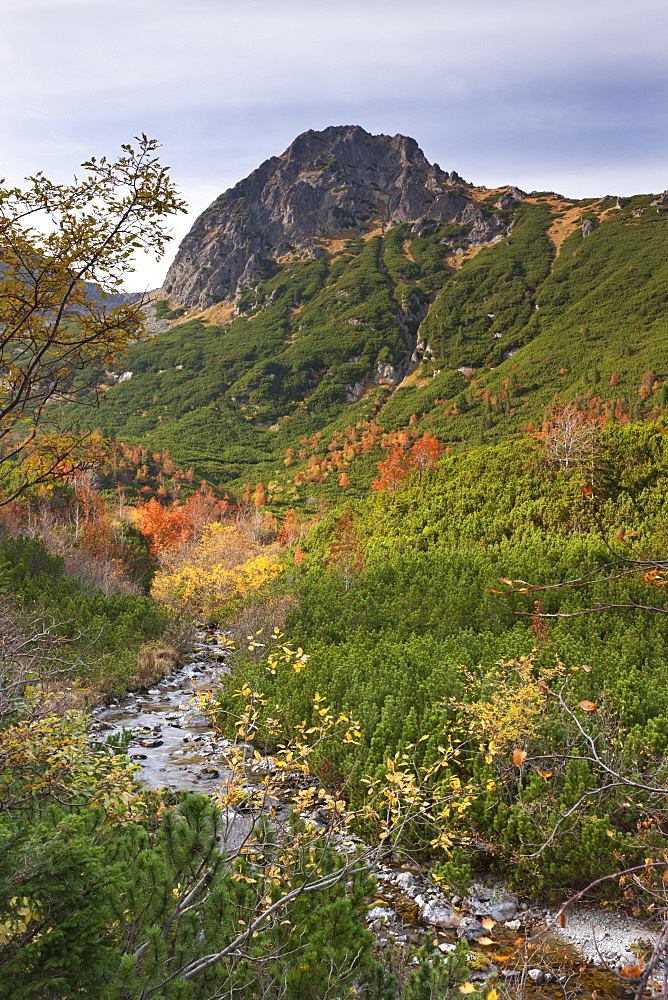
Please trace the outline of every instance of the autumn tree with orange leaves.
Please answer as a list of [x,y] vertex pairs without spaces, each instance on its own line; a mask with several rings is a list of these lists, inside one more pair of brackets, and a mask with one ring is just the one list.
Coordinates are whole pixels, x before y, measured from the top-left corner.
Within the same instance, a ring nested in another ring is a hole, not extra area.
[[411,465],[418,471],[420,479],[426,471],[436,466],[440,458],[443,448],[442,444],[439,439],[427,432],[411,447]]
[[401,488],[409,476],[411,469],[410,457],[399,443],[393,446],[387,459],[376,463],[380,475],[371,485],[372,490],[379,492],[395,492]]
[[334,537],[327,556],[327,564],[343,576],[346,593],[350,590],[353,578],[362,570],[364,562],[364,554],[357,534],[351,509],[347,508],[334,524]]
[[401,488],[413,470],[417,470],[421,480],[423,474],[437,464],[442,452],[442,445],[439,439],[427,432],[413,444],[407,452],[408,436],[406,432],[402,432],[399,440],[394,443],[387,459],[376,464],[380,474],[378,478],[372,482],[371,487],[376,492],[395,492]]
[[201,488],[183,504],[174,503],[168,506],[160,504],[155,498],[136,508],[136,522],[141,531],[150,540],[152,552],[157,555],[182,543],[197,540],[206,526],[217,520],[232,509],[227,500],[217,501],[211,490],[203,483]]

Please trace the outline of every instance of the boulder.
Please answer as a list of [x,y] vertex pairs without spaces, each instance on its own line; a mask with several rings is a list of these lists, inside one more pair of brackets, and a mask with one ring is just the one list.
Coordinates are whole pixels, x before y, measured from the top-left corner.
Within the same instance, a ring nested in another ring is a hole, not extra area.
[[[443,902],[438,900],[429,900],[420,908],[419,917],[421,924],[439,927],[443,929],[455,929],[459,928],[462,921],[462,915]],[[483,931],[482,926],[479,924],[481,934]]]
[[485,935],[485,930],[480,922],[473,917],[465,917],[460,920],[457,930],[458,938],[473,941],[480,937]]
[[401,872],[394,881],[398,888],[405,892],[407,891],[416,885],[416,878],[409,872]]
[[378,921],[383,924],[385,924],[394,919],[395,915],[393,910],[388,907],[375,906],[367,914],[367,919],[371,922]]
[[355,403],[360,399],[364,392],[364,382],[357,382],[353,384],[346,384],[344,387],[346,402],[351,403]]
[[387,362],[378,362],[375,371],[375,377],[376,381],[382,381],[393,384],[397,381],[397,371],[392,365]]

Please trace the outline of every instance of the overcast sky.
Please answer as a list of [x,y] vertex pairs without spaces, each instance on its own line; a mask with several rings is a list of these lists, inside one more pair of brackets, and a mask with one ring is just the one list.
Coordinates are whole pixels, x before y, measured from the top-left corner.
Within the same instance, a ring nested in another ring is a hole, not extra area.
[[[192,208],[173,233],[177,241],[207,204],[269,156],[281,153],[300,131],[356,123],[373,132],[414,136],[428,158],[476,183],[491,186],[512,182],[526,189],[552,189],[574,197],[658,191],[668,188],[668,18],[665,0],[307,0],[0,0],[0,63],[3,81],[0,102],[0,174],[13,183],[38,170],[64,182],[88,155],[115,154],[120,144],[143,132],[162,141],[162,157]],[[127,287],[138,289],[159,285],[177,245],[172,243],[166,262],[139,261]]]

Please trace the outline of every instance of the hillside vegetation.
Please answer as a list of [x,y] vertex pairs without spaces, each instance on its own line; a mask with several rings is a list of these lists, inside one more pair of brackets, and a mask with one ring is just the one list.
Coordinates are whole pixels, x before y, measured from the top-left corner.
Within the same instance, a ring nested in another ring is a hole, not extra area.
[[[617,211],[612,200],[580,203],[582,217],[600,221],[586,237],[570,224],[557,256],[552,236],[564,216],[573,218],[573,203],[536,195],[505,214],[510,234],[480,252],[452,256],[467,227],[437,224],[416,238],[407,223],[366,239],[353,235],[322,259],[271,264],[264,280],[246,289],[237,303],[238,317],[221,327],[201,316],[176,320],[170,329],[147,342],[134,345],[114,373],[133,372],[126,381],[105,380],[102,403],[94,418],[104,433],[153,451],[167,449],[178,464],[240,495],[246,482],[278,482],[288,504],[294,501],[295,475],[307,472],[302,442],[319,433],[319,449],[325,454],[332,437],[373,418],[383,432],[403,427],[415,413],[419,430],[429,430],[455,451],[520,435],[532,423],[539,425],[552,399],[579,399],[583,408],[611,422],[653,419],[668,406],[665,358],[668,215],[647,196],[639,196]],[[381,454],[379,446],[362,462],[353,456],[344,467],[355,489],[368,487]],[[343,495],[327,467],[322,482],[311,479],[305,496],[325,491],[333,498]]]
[[[448,745],[459,748],[446,773],[473,792],[458,819],[455,809],[444,823],[450,842],[442,854],[445,881],[465,886],[473,871],[497,870],[527,893],[560,893],[564,886],[582,885],[603,873],[639,862],[663,842],[658,828],[638,826],[645,802],[629,800],[628,787],[594,791],[605,778],[590,760],[572,717],[547,692],[565,685],[567,702],[592,713],[589,727],[617,768],[647,772],[663,767],[668,740],[668,693],[664,615],[640,609],[577,615],[597,602],[664,605],[653,581],[640,574],[590,588],[545,590],[533,595],[506,593],[500,577],[548,585],[579,577],[612,558],[609,545],[628,552],[614,534],[633,530],[635,551],[664,559],[668,465],[666,438],[661,428],[636,426],[608,428],[594,466],[559,472],[523,440],[485,447],[445,459],[436,470],[329,516],[303,541],[291,588],[300,603],[288,620],[288,633],[310,653],[309,665],[298,673],[288,669],[269,674],[246,660],[224,685],[219,707],[234,714],[241,679],[264,694],[266,714],[282,717],[286,732],[302,721],[315,726],[319,699],[337,711],[353,713],[360,723],[363,745],[330,747],[320,760],[321,780],[343,786],[353,806],[365,800],[368,780],[381,780],[391,765],[412,774],[435,763]],[[427,824],[408,829],[403,846],[413,851],[439,834]],[[535,761],[526,771],[515,766],[514,751]],[[549,840],[554,825],[567,814],[556,838]],[[575,617],[543,618],[555,612]]]

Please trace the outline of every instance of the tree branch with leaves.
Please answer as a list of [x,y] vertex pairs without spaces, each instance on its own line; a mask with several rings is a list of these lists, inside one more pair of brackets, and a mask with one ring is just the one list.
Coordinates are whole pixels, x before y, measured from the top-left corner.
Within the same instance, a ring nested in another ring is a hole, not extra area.
[[85,174],[68,185],[56,184],[40,173],[28,178],[29,187],[0,188],[0,503],[6,504],[34,484],[47,483],[86,464],[91,444],[98,453],[104,446],[96,436],[57,425],[53,405],[69,402],[94,402],[99,369],[111,363],[144,332],[142,309],[146,301],[141,295],[112,306],[107,296],[120,291],[125,276],[133,271],[131,259],[139,250],[161,256],[170,237],[167,227],[168,217],[186,210],[167,172],[155,155],[159,143],[142,135],[133,146],[125,143],[117,160],[91,158],[82,165]]

